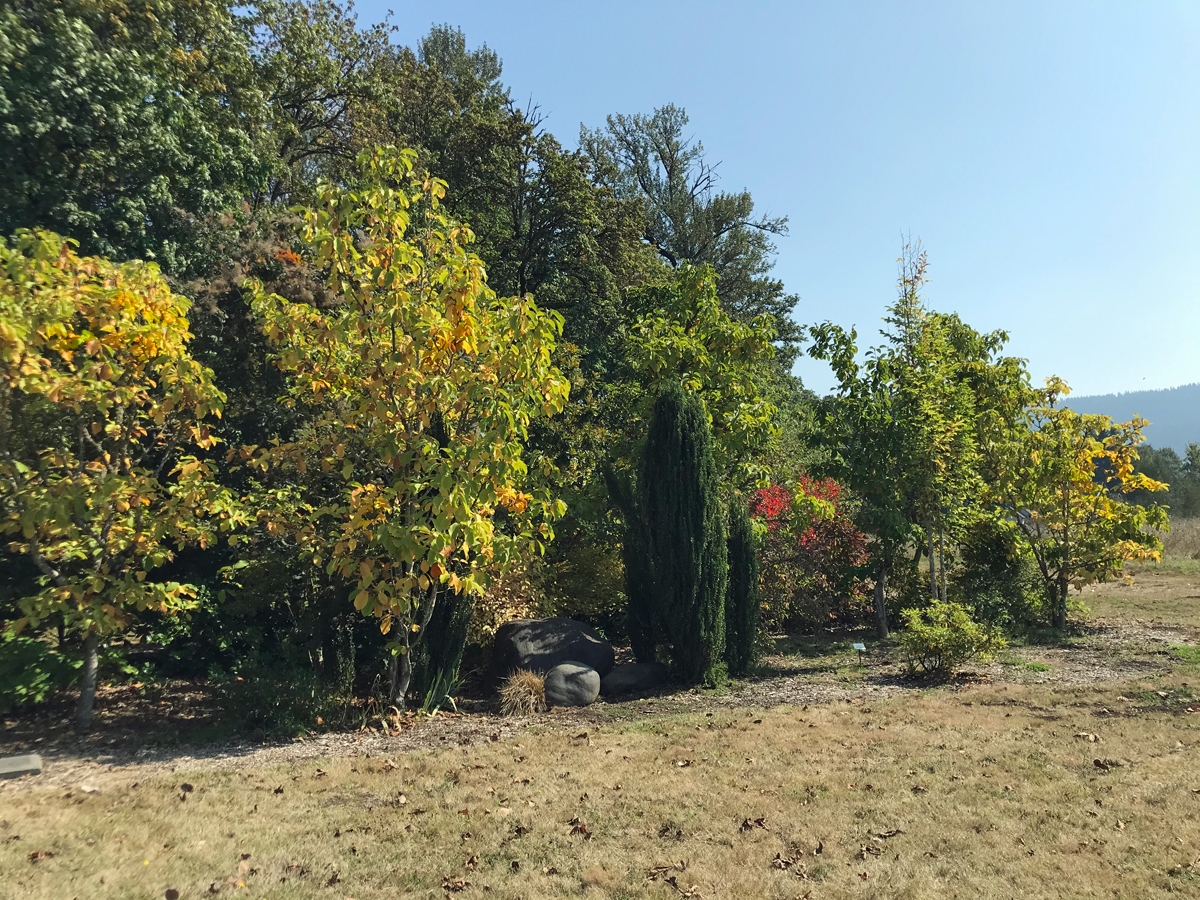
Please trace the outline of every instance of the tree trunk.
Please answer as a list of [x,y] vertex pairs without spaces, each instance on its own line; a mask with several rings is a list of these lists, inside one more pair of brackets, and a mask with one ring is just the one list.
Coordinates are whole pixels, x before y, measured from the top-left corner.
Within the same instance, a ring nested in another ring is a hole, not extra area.
[[887,619],[886,596],[887,566],[881,562],[876,577],[874,591],[874,604],[878,638],[883,639],[889,638],[889,631]]
[[937,571],[935,549],[935,536],[931,520],[927,528],[928,540],[929,569],[930,587],[930,597],[934,599],[938,598],[937,577]]
[[97,683],[99,634],[96,630],[90,630],[83,641],[84,667],[79,699],[76,712],[75,731],[81,735],[90,731]]
[[939,523],[939,553],[940,575],[940,598],[943,602],[947,600],[946,579],[945,552],[945,545],[944,524]]
[[1053,614],[1053,627],[1057,629],[1064,629],[1066,626],[1067,614],[1067,598],[1069,585],[1065,577],[1060,577],[1058,581]]
[[412,676],[411,647],[407,646],[407,641],[402,652],[393,656],[391,661],[390,696],[390,703],[398,709],[404,711],[406,707],[406,698]]

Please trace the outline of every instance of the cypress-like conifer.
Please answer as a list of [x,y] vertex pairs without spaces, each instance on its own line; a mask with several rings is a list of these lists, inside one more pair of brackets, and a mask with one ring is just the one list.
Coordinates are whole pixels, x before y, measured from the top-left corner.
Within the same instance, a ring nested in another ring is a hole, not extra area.
[[758,594],[759,564],[756,539],[748,510],[744,503],[735,499],[730,504],[728,547],[729,576],[725,604],[726,634],[725,660],[731,674],[740,675],[748,671],[753,662],[760,607]]
[[648,435],[638,487],[645,524],[654,589],[655,627],[672,642],[672,658],[679,677],[690,683],[718,681],[722,675],[725,637],[724,605],[728,569],[723,517],[718,494],[718,475],[712,450],[710,427],[700,400],[675,384],[665,389],[657,400]]

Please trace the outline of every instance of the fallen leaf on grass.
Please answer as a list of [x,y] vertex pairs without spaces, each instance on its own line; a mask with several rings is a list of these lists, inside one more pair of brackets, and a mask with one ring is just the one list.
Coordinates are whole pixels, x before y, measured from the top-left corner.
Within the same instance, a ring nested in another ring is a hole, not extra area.
[[913,785],[910,791],[914,794],[924,794],[928,793],[928,789],[920,785]]
[[868,880],[869,876],[869,872],[861,872],[863,873],[858,873],[858,877],[863,881]]
[[340,880],[339,876],[337,872],[333,872],[330,877],[327,881],[325,887],[331,887],[337,884]]
[[1078,739],[1093,743],[1099,742],[1099,736],[1093,733],[1081,732],[1075,734],[1075,738]]
[[684,760],[679,760],[675,762],[676,767],[681,768],[689,767],[693,765],[694,761],[690,759],[686,759]]
[[682,872],[687,870],[687,862],[682,860],[680,862],[672,864],[658,865],[647,870],[646,879],[653,881],[663,878],[673,871],[677,871]]
[[34,851],[28,854],[29,861],[34,862],[47,858],[51,858],[55,855],[52,851],[42,850]]
[[1118,768],[1122,766],[1122,763],[1118,760],[1105,758],[1105,759],[1098,758],[1093,760],[1094,767],[1104,772],[1106,772],[1113,768]]
[[278,786],[274,789],[273,793],[277,795],[285,793],[283,786]]
[[680,886],[675,876],[669,876],[663,881],[672,887],[678,892],[681,897],[690,898],[697,898],[701,896],[699,889],[696,885],[691,885],[685,888]]
[[758,828],[767,829],[767,825],[764,817],[759,817],[752,820],[748,818],[744,819],[739,827],[739,831],[743,833]]
[[473,870],[478,863],[478,855],[473,855],[467,859],[464,864],[464,868],[468,870]]
[[591,840],[592,833],[584,822],[577,817],[573,817],[567,824],[572,826],[569,834],[572,836],[578,834],[583,836],[585,840]]
[[889,839],[905,833],[899,829],[894,829],[889,831],[878,833],[874,836],[881,839]]
[[443,878],[442,889],[450,893],[457,893],[466,890],[472,883],[464,879],[452,879],[448,876]]
[[559,874],[557,869],[552,866],[550,867],[543,867],[542,873],[547,876]]
[[771,863],[772,868],[792,872],[803,880],[807,880],[808,876],[807,872],[807,868],[799,859],[799,857],[794,858],[784,857],[778,852]]

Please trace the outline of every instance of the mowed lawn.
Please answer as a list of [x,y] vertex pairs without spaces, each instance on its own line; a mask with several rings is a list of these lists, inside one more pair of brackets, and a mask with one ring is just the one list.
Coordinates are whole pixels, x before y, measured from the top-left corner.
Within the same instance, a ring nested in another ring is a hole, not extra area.
[[[1177,647],[1175,671],[1157,677],[1087,685],[971,683],[913,689],[888,699],[757,709],[718,707],[664,715],[638,714],[638,703],[588,713],[575,728],[531,726],[518,737],[383,756],[349,756],[270,768],[211,768],[200,771],[123,768],[66,789],[10,784],[0,791],[0,898],[322,898],[326,900],[460,896],[464,898],[883,898],[1200,897],[1200,652]],[[1171,581],[1171,590],[1136,593],[1136,618],[1187,619],[1190,587]],[[1104,597],[1105,615],[1131,615],[1116,593]]]

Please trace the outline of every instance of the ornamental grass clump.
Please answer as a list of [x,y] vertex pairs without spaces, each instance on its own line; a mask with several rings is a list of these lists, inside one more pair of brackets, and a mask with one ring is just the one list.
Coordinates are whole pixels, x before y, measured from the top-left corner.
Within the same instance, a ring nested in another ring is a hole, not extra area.
[[989,661],[1008,645],[999,627],[981,624],[975,621],[966,607],[956,602],[935,600],[925,609],[908,609],[902,612],[906,627],[900,639],[911,672],[916,672],[918,668],[926,674],[939,677],[951,675],[958,666],[972,659]]
[[528,716],[546,710],[544,680],[541,675],[532,671],[522,669],[514,672],[506,678],[500,690],[501,710],[504,716]]

